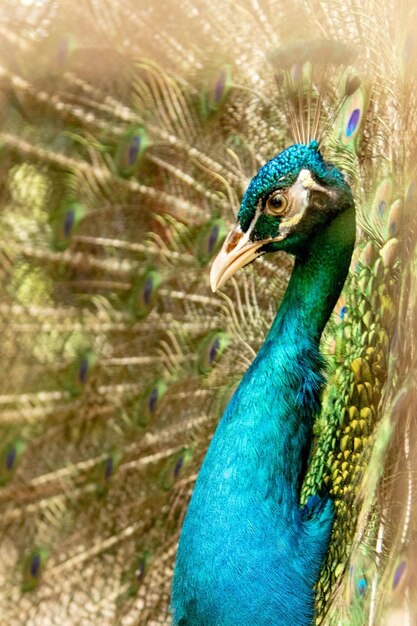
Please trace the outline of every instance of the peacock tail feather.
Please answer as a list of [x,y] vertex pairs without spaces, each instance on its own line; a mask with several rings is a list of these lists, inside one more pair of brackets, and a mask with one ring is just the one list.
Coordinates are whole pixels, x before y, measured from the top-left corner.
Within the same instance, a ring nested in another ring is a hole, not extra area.
[[218,293],[210,292],[209,267],[234,221],[249,180],[265,162],[291,143],[319,138],[327,157],[343,170],[354,192],[358,224],[356,246],[348,279],[322,341],[328,379],[303,490],[303,503],[315,493],[330,493],[336,508],[331,543],[316,591],[317,625],[411,625],[417,621],[415,515],[417,433],[415,423],[417,256],[416,235],[417,11],[411,0],[291,2],[265,0],[160,2],[30,1],[3,0],[0,28],[1,129],[0,316],[4,373],[0,383],[0,597],[3,624],[45,626],[170,624],[170,592],[177,541],[194,483],[216,425],[230,397],[258,351],[275,316],[292,269],[292,259],[280,253],[262,257]]

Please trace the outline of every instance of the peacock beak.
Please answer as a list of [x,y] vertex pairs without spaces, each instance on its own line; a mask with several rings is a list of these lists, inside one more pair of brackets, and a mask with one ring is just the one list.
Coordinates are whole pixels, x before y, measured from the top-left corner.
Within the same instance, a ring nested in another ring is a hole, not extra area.
[[234,275],[237,270],[246,265],[262,254],[260,251],[266,241],[259,241],[253,242],[249,240],[251,228],[244,234],[238,225],[229,233],[220,251],[216,257],[211,268],[210,279],[211,287],[213,292],[222,287],[230,277]]

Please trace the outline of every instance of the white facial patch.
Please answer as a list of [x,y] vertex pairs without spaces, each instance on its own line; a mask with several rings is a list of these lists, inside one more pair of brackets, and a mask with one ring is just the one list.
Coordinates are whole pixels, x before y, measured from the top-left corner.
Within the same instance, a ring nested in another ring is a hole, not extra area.
[[280,228],[280,232],[288,232],[301,221],[309,204],[309,199],[310,191],[315,188],[316,183],[315,183],[309,170],[303,168],[300,172],[295,182],[288,191],[289,206],[289,210],[285,217],[281,223]]
[[307,207],[309,202],[309,198],[310,192],[314,187],[315,183],[309,170],[303,168],[299,174],[296,181],[290,189],[289,193],[291,200],[291,205],[293,202],[296,206],[297,211],[301,211]]
[[255,214],[251,222],[249,227],[244,236],[245,240],[248,241],[250,240],[250,236],[256,225],[258,219],[262,211],[262,207],[258,206],[256,209]]
[[300,181],[304,188],[306,189],[310,189],[314,188],[315,184],[316,184],[312,177],[310,170],[304,169],[300,171],[300,172],[296,182]]
[[306,169],[300,171],[299,175],[295,184],[300,182],[304,188],[304,189],[308,190],[319,191],[326,194],[326,195],[333,196],[333,192],[327,188],[324,187],[317,183],[312,176],[311,171]]

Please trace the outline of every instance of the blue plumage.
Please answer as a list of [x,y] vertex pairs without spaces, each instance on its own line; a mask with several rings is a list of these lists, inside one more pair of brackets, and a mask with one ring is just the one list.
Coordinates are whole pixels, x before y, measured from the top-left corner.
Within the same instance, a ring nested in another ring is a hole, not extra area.
[[[242,204],[245,231],[252,234],[252,240],[245,245],[253,249],[257,239],[255,219],[275,219],[270,236],[259,241],[260,248],[286,249],[296,253],[296,264],[282,304],[266,340],[228,405],[214,436],[198,477],[181,535],[173,584],[172,603],[175,624],[179,626],[305,626],[312,623],[314,611],[314,589],[329,542],[333,517],[333,506],[329,499],[316,496],[301,510],[300,491],[311,449],[313,420],[320,407],[320,392],[324,381],[322,360],[319,351],[320,336],[342,287],[347,271],[354,241],[354,209],[350,192],[340,173],[335,178],[333,166],[325,165],[315,145],[294,147],[288,150],[298,153],[290,178],[293,186],[300,171],[307,168],[314,175],[314,161],[320,169],[320,184],[325,183],[326,171],[329,176],[329,187],[339,184],[337,200],[330,194],[327,198],[327,210],[318,211],[312,200],[313,216],[295,220],[298,228],[281,242],[271,242],[286,216],[265,216],[262,211],[272,190],[270,180],[266,191],[262,186],[264,167],[247,190],[260,187],[248,206],[248,192]],[[285,151],[264,168],[279,170],[289,159]],[[310,179],[302,189],[303,198],[310,194],[314,182]],[[237,245],[231,240],[225,244],[229,254]],[[299,205],[303,216],[307,207]],[[336,201],[340,209],[336,216]]]

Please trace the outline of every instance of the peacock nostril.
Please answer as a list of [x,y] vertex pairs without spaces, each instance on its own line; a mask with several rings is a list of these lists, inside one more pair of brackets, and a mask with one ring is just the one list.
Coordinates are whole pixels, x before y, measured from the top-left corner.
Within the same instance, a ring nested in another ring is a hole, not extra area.
[[228,253],[230,253],[237,245],[241,239],[243,235],[242,231],[236,229],[231,232],[229,237],[230,237],[229,241],[227,242],[226,251]]

